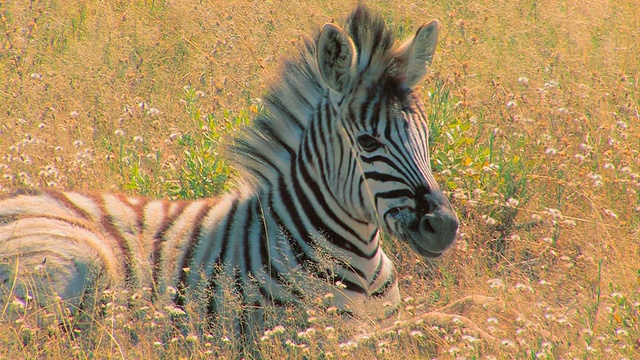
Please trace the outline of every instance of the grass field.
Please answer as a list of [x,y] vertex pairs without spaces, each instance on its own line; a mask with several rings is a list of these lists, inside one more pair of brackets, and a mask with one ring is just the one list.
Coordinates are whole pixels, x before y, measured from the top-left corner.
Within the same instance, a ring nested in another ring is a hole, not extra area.
[[[440,308],[472,294],[496,299],[446,310],[474,321],[478,328],[496,338],[495,343],[481,338],[480,333],[457,321],[413,323],[357,344],[347,343],[354,326],[332,314],[308,313],[310,331],[286,323],[265,335],[261,351],[264,358],[428,358],[629,359],[640,358],[640,8],[635,1],[453,1],[437,0],[402,3],[370,1],[370,7],[382,13],[401,38],[435,17],[443,27],[431,75],[421,88],[432,131],[431,153],[437,178],[448,191],[461,219],[460,239],[441,259],[425,263],[403,244],[388,240],[385,246],[396,258],[404,304],[399,316],[402,320]],[[276,80],[280,62],[326,22],[343,20],[356,4],[339,1],[48,1],[0,1],[0,195],[16,188],[96,189],[157,197],[187,198],[211,196],[234,186],[233,171],[223,157],[231,135],[261,110],[260,99],[266,84]],[[92,330],[63,331],[55,327],[35,328],[22,321],[0,321],[0,358],[169,358],[236,357],[233,339],[217,333],[165,336],[171,324],[162,305],[129,303],[127,307],[115,302]],[[188,327],[199,328],[195,316]]]

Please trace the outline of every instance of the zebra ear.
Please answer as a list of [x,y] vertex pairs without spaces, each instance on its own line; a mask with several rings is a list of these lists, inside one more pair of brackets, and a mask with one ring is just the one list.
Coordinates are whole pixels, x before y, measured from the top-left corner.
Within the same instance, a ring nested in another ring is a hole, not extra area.
[[356,48],[350,36],[341,28],[333,24],[328,23],[324,25],[319,37],[318,42],[317,59],[320,73],[325,83],[335,92],[342,93],[347,90],[356,72]]
[[422,81],[426,73],[426,69],[431,63],[435,51],[438,35],[438,29],[439,25],[436,19],[428,24],[421,26],[417,31],[414,37],[406,41],[400,48],[400,57],[403,58],[406,83],[409,87],[413,87]]

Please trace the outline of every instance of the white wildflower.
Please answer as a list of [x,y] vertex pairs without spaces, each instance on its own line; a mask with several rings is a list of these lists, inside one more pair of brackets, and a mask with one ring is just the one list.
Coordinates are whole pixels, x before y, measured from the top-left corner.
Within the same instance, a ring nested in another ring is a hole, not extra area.
[[504,283],[502,279],[498,278],[493,278],[495,279],[491,279],[487,280],[487,282],[491,288],[504,288]]
[[506,205],[508,207],[514,208],[518,207],[519,203],[519,201],[513,198],[509,198],[508,200],[507,198]]
[[461,336],[462,340],[467,341],[465,342],[473,343],[478,341],[479,339],[471,335],[466,335],[466,334]]
[[273,333],[276,334],[280,334],[285,332],[285,330],[284,326],[280,325],[278,325],[273,328]]
[[501,345],[507,347],[515,347],[515,342],[509,339],[504,339],[501,341]]
[[348,349],[357,348],[358,345],[357,342],[351,341],[350,341],[343,343],[339,344],[340,349],[341,348]]
[[160,110],[159,110],[155,108],[151,108],[147,111],[147,115],[150,116],[156,116],[160,114]]
[[627,330],[625,329],[617,329],[616,332],[617,335],[624,336],[628,336],[629,334]]
[[603,210],[604,214],[612,218],[616,219],[618,218],[617,214],[615,214],[612,210],[606,209]]
[[617,300],[624,299],[624,295],[622,293],[618,292],[614,292],[610,294],[611,297]]

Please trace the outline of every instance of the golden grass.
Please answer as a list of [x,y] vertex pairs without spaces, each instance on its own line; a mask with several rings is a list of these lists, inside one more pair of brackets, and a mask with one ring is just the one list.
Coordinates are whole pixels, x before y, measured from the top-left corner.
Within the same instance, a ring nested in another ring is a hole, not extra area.
[[[439,102],[425,101],[430,106],[441,104],[450,116],[439,142],[431,144],[434,158],[443,160],[438,178],[449,186],[462,219],[461,240],[440,260],[425,264],[402,245],[391,241],[386,246],[397,258],[403,296],[409,297],[400,317],[428,312],[469,295],[494,296],[494,304],[454,309],[499,340],[497,344],[477,340],[477,335],[456,324],[412,326],[355,347],[344,344],[353,327],[330,315],[318,314],[315,334],[275,333],[264,344],[263,357],[425,358],[635,358],[640,356],[640,118],[637,111],[640,103],[640,11],[635,1],[523,1],[447,1],[402,3],[370,2],[403,37],[434,17],[443,27],[430,81],[423,85],[425,99],[445,88],[448,94]],[[273,81],[282,57],[294,53],[300,37],[310,35],[326,21],[343,19],[355,5],[341,2],[143,1],[0,1],[0,192],[19,187],[50,187],[137,192],[145,179],[144,192],[153,195],[167,194],[163,181],[176,181],[185,167],[184,149],[175,140],[175,134],[201,134],[199,115],[214,114],[216,133],[225,134],[235,131],[234,114],[253,113],[266,83]],[[54,328],[36,329],[5,321],[0,336],[0,357],[25,358],[197,357],[235,356],[232,341],[212,336],[163,336],[167,309],[114,306],[112,312],[80,337]],[[191,110],[185,108],[185,85],[199,92]]]

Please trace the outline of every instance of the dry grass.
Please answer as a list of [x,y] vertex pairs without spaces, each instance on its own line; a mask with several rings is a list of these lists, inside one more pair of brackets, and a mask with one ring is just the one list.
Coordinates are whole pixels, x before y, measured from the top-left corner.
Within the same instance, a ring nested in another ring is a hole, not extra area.
[[[330,314],[311,314],[313,331],[297,334],[289,327],[269,333],[264,342],[263,357],[418,358],[637,358],[640,354],[640,133],[640,10],[634,0],[573,2],[524,0],[489,2],[436,1],[407,4],[371,3],[403,37],[431,18],[438,18],[443,26],[432,78],[423,87],[434,130],[432,152],[440,181],[448,186],[462,219],[461,240],[440,260],[427,264],[402,245],[390,241],[386,246],[397,257],[403,295],[408,297],[400,316],[406,318],[440,308],[467,295],[488,295],[497,300],[488,306],[466,306],[450,310],[470,318],[482,329],[499,340],[495,343],[481,341],[461,324],[412,325],[355,346],[344,342],[353,327]],[[0,192],[24,186],[124,191],[155,196],[199,196],[223,189],[229,170],[225,162],[215,162],[230,133],[257,111],[263,86],[273,79],[283,55],[293,53],[301,35],[307,36],[331,19],[342,19],[354,6],[337,1],[305,2],[123,1],[0,1]],[[233,340],[213,335],[168,335],[170,309],[108,300],[107,315],[79,336],[54,328],[33,329],[21,323],[2,323],[0,357],[105,358],[234,356]],[[188,185],[210,175],[215,178],[206,188],[194,190]],[[197,320],[188,320],[190,329],[198,329]],[[206,159],[204,168],[193,164]]]

